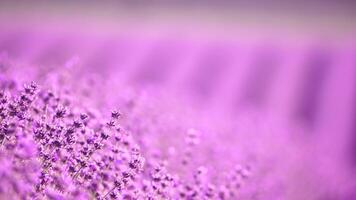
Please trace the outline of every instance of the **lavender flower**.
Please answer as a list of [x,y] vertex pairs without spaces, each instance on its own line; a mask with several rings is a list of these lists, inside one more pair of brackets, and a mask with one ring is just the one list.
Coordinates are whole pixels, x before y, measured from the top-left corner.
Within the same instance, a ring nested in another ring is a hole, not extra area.
[[[87,107],[75,100],[77,94],[73,93],[73,98],[69,97],[70,91],[49,85],[45,88],[34,83],[26,84],[21,88],[15,88],[3,83],[12,80],[10,76],[0,82],[1,87],[0,102],[0,198],[29,199],[143,199],[151,200],[166,199],[234,199],[242,184],[249,177],[248,168],[238,168],[232,176],[225,179],[218,173],[209,173],[209,166],[202,166],[198,161],[198,155],[202,144],[201,131],[193,128],[182,128],[182,137],[176,141],[181,141],[179,145],[170,146],[167,150],[150,148],[151,142],[161,137],[155,134],[145,135],[151,131],[131,113],[133,107],[123,108],[127,113],[117,111],[107,112],[100,111],[100,107]],[[148,121],[154,121],[155,117],[146,116]],[[149,127],[153,129],[159,126],[152,123]],[[160,146],[164,146],[167,141],[163,140]]]

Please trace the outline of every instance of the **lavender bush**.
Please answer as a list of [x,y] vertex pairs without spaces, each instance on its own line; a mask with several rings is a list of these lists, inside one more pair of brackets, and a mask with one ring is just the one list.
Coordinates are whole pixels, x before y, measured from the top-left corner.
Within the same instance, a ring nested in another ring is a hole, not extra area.
[[[250,166],[243,167],[232,161],[222,161],[231,165],[227,171],[214,170],[215,166],[203,165],[214,161],[203,162],[204,142],[201,132],[195,128],[175,127],[176,135],[175,142],[170,142],[167,137],[153,132],[168,132],[153,122],[156,117],[141,113],[133,108],[133,101],[118,111],[105,112],[91,103],[87,108],[83,102],[84,97],[75,92],[71,92],[65,84],[63,73],[57,71],[53,73],[46,72],[46,76],[39,76],[44,70],[36,67],[34,79],[46,84],[38,85],[34,82],[16,79],[17,70],[9,70],[10,63],[2,62],[0,82],[0,199],[164,199],[236,199],[242,185],[250,175]],[[91,94],[86,94],[86,98],[92,98]],[[28,82],[21,86],[23,81]],[[160,143],[155,145],[151,143]]]

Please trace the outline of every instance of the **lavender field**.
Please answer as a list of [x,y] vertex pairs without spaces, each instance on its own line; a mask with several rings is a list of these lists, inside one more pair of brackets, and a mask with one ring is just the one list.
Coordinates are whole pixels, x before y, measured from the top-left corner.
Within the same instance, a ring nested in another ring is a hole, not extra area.
[[[0,200],[35,199],[64,200],[68,199],[185,200],[356,200],[356,106],[356,60],[355,15],[351,12],[353,4],[328,3],[302,7],[296,3],[274,4],[262,9],[254,4],[208,1],[200,4],[182,3],[166,4],[158,0],[153,3],[101,3],[93,1],[58,2],[43,1],[30,4],[0,1]],[[298,6],[300,13],[291,12]]]

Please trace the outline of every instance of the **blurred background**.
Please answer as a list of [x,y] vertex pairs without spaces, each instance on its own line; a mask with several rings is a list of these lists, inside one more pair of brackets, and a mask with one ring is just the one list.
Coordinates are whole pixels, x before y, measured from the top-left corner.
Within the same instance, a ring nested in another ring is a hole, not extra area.
[[[40,66],[47,69],[67,67],[74,65],[82,66],[86,74],[92,74],[118,82],[122,85],[164,99],[172,107],[176,106],[176,102],[194,111],[201,124],[222,129],[236,130],[235,125],[246,127],[239,134],[252,134],[251,127],[260,126],[278,129],[279,135],[264,135],[261,144],[288,135],[287,142],[282,142],[280,151],[288,149],[290,141],[297,144],[298,153],[302,152],[296,161],[301,166],[313,163],[313,169],[329,178],[320,178],[316,183],[330,184],[331,193],[342,193],[353,190],[354,181],[353,171],[356,166],[356,24],[356,1],[283,1],[277,0],[257,1],[210,0],[182,1],[166,1],[156,0],[148,1],[121,1],[0,1],[0,58],[15,61],[20,64],[25,71],[32,66]],[[313,185],[309,180],[297,184]],[[251,125],[246,125],[246,117]],[[325,195],[319,199],[327,199]]]

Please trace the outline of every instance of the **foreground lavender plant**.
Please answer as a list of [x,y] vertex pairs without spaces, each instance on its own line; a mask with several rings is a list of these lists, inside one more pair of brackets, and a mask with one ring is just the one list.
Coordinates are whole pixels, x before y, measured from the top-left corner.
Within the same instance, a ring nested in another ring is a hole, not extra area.
[[[160,199],[222,199],[236,199],[241,186],[249,176],[249,167],[241,167],[222,173],[210,173],[211,166],[206,166],[199,164],[196,154],[200,151],[198,146],[202,143],[200,131],[190,128],[186,129],[182,141],[182,146],[170,147],[177,150],[177,154],[168,156],[161,156],[166,154],[164,149],[152,149],[150,142],[159,138],[159,135],[143,135],[145,127],[127,114],[126,121],[122,121],[122,114],[115,110],[107,117],[93,107],[86,107],[72,99],[80,98],[57,86],[40,87],[33,82],[23,86],[9,75],[0,80],[0,199],[145,199],[149,200]],[[140,121],[145,121],[147,116],[142,115]],[[162,140],[162,147],[168,141]],[[123,108],[127,113],[131,110]]]
[[[0,172],[0,193],[2,197],[7,198],[24,199],[28,198],[39,199],[115,199],[119,198],[128,199],[208,199],[227,199],[229,195],[233,195],[232,189],[228,195],[229,187],[239,187],[239,185],[227,185],[219,191],[215,191],[216,186],[202,181],[205,174],[204,166],[200,168],[192,174],[194,179],[190,182],[176,178],[167,172],[165,164],[154,158],[148,162],[152,165],[146,168],[147,174],[141,174],[144,168],[144,158],[140,153],[140,149],[129,134],[120,128],[119,123],[120,114],[116,111],[112,112],[111,117],[106,122],[91,113],[87,113],[76,111],[71,106],[65,107],[61,98],[50,91],[39,90],[35,83],[31,83],[18,92],[14,91],[4,91],[0,92],[1,146],[0,157],[2,165]],[[192,149],[196,144],[197,136],[194,130],[189,130],[187,137],[187,148],[182,164],[187,166],[192,154]],[[243,178],[244,174],[240,172],[236,173]],[[237,177],[231,177],[235,182]]]

